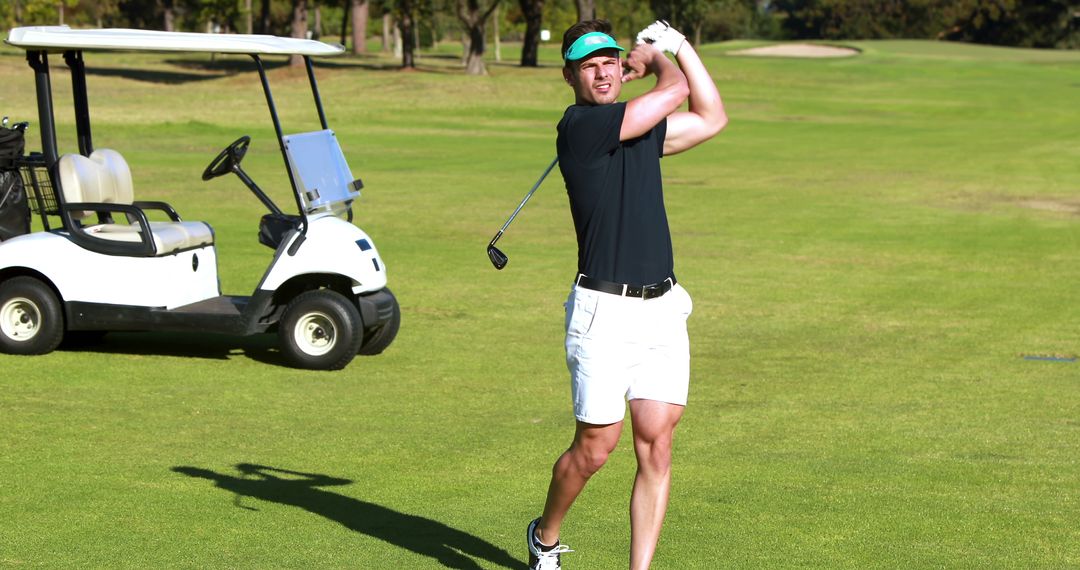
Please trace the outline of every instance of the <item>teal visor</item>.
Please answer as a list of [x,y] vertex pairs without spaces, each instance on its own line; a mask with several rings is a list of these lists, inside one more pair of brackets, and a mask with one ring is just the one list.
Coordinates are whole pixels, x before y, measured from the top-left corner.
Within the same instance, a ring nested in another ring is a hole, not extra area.
[[615,49],[620,51],[624,51],[611,36],[602,32],[591,32],[583,35],[573,42],[573,43],[564,55],[564,59],[568,61],[576,61],[582,59],[599,50],[606,49]]

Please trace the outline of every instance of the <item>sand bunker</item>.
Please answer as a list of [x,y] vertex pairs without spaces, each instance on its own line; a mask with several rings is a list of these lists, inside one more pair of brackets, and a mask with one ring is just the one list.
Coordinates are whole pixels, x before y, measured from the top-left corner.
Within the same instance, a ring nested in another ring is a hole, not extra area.
[[825,58],[850,57],[860,53],[855,49],[822,45],[794,43],[792,44],[780,44],[740,50],[728,52],[729,55],[736,55],[778,57]]

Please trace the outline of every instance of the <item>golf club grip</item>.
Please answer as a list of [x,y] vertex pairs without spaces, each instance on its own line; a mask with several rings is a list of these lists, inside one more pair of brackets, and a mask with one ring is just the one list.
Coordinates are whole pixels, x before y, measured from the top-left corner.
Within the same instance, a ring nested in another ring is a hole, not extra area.
[[527,202],[539,187],[558,162],[558,156],[556,156],[537,181],[526,195],[518,206],[507,220],[499,231],[499,235],[501,235],[515,218]]

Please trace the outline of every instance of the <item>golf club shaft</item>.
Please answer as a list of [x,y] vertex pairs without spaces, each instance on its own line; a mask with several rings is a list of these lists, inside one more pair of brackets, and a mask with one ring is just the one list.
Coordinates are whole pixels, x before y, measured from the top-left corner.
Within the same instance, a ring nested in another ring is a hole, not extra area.
[[546,177],[558,162],[558,156],[556,156],[518,206],[496,234],[491,243],[494,244],[515,218],[527,202],[539,187]]

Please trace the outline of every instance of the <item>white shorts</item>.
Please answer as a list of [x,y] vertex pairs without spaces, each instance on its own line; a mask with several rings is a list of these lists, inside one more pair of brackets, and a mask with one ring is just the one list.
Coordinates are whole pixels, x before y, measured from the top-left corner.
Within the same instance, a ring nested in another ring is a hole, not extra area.
[[662,297],[645,300],[595,291],[574,285],[566,302],[566,356],[571,378],[573,405],[576,418],[585,423],[603,425],[619,422],[625,417],[625,400],[645,399],[686,406],[689,383],[689,342],[686,323],[692,311],[692,300],[684,288],[677,284]]

